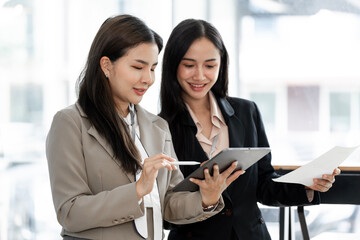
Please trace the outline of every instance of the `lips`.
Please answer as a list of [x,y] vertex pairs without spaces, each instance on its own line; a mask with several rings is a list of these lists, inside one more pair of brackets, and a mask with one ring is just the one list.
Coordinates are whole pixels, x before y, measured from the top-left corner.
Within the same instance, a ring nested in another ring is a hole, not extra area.
[[192,90],[196,91],[200,91],[204,89],[207,84],[199,84],[189,83],[190,86]]
[[190,83],[191,86],[194,87],[201,88],[199,87],[203,87],[207,84],[194,84]]
[[140,96],[144,95],[147,89],[143,88],[133,88],[135,93]]

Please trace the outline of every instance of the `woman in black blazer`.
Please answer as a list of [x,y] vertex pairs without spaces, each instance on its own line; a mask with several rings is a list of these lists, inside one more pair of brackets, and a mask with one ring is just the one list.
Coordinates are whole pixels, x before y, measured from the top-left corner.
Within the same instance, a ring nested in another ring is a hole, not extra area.
[[[208,22],[201,20],[188,19],[177,25],[171,34],[165,49],[162,70],[161,97],[161,109],[160,116],[167,120],[169,124],[177,157],[180,161],[197,160],[202,162],[209,159],[209,149],[219,152],[225,147],[269,147],[264,127],[259,110],[254,102],[238,98],[228,97],[228,54],[218,31]],[[256,202],[273,206],[279,206],[319,204],[320,200],[318,191],[327,191],[334,181],[334,176],[340,173],[340,169],[335,169],[333,175],[324,175],[322,179],[314,179],[314,185],[306,187],[296,184],[288,184],[273,182],[272,178],[278,177],[271,164],[271,153],[252,166],[222,193],[225,204],[223,211],[213,217],[202,222],[185,225],[172,225],[169,239],[219,239],[223,240],[238,239],[271,239]],[[181,166],[185,178],[199,166]],[[217,142],[213,133],[215,128],[219,127],[219,121],[223,125],[216,131],[224,133]],[[220,120],[213,121],[216,110],[222,112],[217,115]],[[201,141],[205,136],[208,146]]]

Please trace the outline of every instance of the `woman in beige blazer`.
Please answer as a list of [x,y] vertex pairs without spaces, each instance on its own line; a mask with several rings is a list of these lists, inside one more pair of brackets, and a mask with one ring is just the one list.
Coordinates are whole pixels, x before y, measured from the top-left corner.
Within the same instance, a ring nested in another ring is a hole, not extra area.
[[146,91],[154,83],[154,71],[157,64],[158,55],[162,48],[162,39],[139,19],[128,15],[121,15],[106,20],[100,28],[91,46],[86,66],[79,79],[79,97],[77,103],[58,112],[54,117],[46,142],[46,148],[53,199],[58,221],[63,227],[61,234],[64,239],[160,239],[164,237],[162,229],[162,219],[178,224],[185,224],[204,220],[219,212],[223,208],[222,191],[244,171],[231,172],[236,168],[236,163],[220,174],[215,165],[213,177],[205,170],[205,180],[192,180],[201,187],[199,192],[172,192],[172,188],[184,178],[174,163],[176,158],[168,125],[163,119],[148,112],[138,105]]

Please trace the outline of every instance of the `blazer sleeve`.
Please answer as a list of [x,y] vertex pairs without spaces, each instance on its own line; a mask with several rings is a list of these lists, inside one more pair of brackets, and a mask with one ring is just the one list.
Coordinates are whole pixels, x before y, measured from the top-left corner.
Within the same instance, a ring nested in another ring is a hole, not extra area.
[[[169,176],[169,182],[167,191],[165,195],[164,204],[164,212],[163,216],[165,220],[171,223],[180,224],[187,224],[205,220],[219,213],[224,207],[224,202],[222,196],[220,198],[219,204],[215,210],[210,212],[204,212],[202,206],[202,200],[201,195],[199,191],[193,192],[173,192],[172,189],[180,182],[184,179],[183,175],[179,169],[171,172]],[[173,146],[169,129],[167,128],[167,138],[170,143],[169,148],[170,154],[173,158],[177,159]]]
[[136,193],[135,183],[127,183],[112,190],[108,191],[104,191],[94,194],[89,187],[83,150],[82,134],[87,130],[82,123],[81,118],[77,112],[58,112],[54,117],[46,142],[46,156],[47,156],[53,200],[58,220],[66,231],[74,232],[78,232],[99,227],[109,227],[130,221],[145,214],[143,204],[139,206]]

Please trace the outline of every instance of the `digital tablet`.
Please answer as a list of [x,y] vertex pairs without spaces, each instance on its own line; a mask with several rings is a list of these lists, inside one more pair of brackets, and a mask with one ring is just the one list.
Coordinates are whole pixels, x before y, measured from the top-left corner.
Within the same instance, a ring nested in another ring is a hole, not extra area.
[[208,167],[210,175],[212,175],[213,169],[213,165],[217,164],[221,173],[228,168],[235,160],[238,164],[235,171],[240,169],[245,170],[258,161],[263,157],[270,152],[270,148],[227,148],[222,151],[215,156],[207,162],[201,166],[173,188],[173,191],[177,192],[180,191],[196,191],[200,188],[196,184],[191,182],[189,179],[192,178],[200,179],[204,179],[204,169]]

